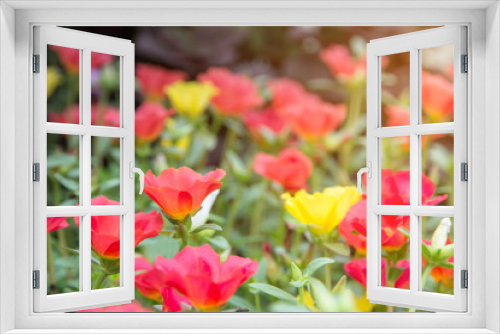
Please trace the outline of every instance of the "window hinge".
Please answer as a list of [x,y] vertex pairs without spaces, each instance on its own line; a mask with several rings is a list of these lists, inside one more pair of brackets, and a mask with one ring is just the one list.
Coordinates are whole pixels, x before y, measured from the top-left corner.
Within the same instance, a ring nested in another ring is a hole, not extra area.
[[468,73],[468,56],[464,54],[462,54],[461,57],[461,73]]
[[33,57],[33,73],[39,73],[40,71],[40,55],[38,54],[34,54]]
[[461,181],[468,181],[468,164],[466,163],[461,163]]
[[39,182],[40,180],[40,165],[39,163],[35,163],[34,162],[33,167],[32,174],[33,172],[32,179],[35,182]]
[[32,284],[33,289],[40,289],[40,271],[38,270],[34,270],[32,279],[33,281],[33,286]]
[[468,271],[466,270],[461,270],[461,288],[463,289],[467,289],[468,287]]

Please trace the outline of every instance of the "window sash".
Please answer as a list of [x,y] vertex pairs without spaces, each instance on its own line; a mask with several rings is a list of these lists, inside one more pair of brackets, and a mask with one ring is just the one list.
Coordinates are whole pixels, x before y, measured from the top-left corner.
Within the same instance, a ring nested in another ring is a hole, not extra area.
[[[460,164],[467,161],[467,129],[466,116],[467,102],[466,85],[467,75],[460,73],[461,54],[467,54],[465,38],[466,27],[452,26],[374,40],[369,43],[367,49],[367,161],[373,166],[372,178],[367,179],[367,264],[368,268],[367,281],[367,296],[372,302],[397,306],[428,310],[449,311],[458,311],[463,312],[467,310],[467,289],[461,289],[460,278],[460,270],[467,269],[467,197],[467,183],[460,180]],[[420,291],[421,279],[421,234],[419,220],[420,216],[454,217],[454,296]],[[420,124],[421,102],[421,50],[450,44],[454,45],[454,123]],[[421,183],[421,159],[420,134],[454,133],[454,207],[432,207],[420,205]],[[410,215],[410,244],[410,289],[406,290],[378,286],[381,275],[380,218],[385,215]],[[380,57],[410,51],[410,126],[381,128],[381,84]],[[398,136],[410,136],[410,205],[403,206],[380,205],[381,180],[381,159],[380,138],[393,137]]]
[[[34,289],[34,312],[69,311],[113,304],[129,303],[134,297],[134,180],[129,177],[129,163],[134,161],[134,46],[130,41],[60,28],[43,26],[35,27],[34,44],[34,53],[40,55],[40,73],[34,75],[34,162],[40,162],[40,182],[34,183],[34,270],[40,270],[40,289]],[[80,67],[79,74],[80,98],[79,105],[81,124],[47,123],[47,45],[56,45],[80,50]],[[79,217],[81,222],[79,229],[80,246],[79,251],[79,281],[80,291],[53,295],[47,295],[47,246],[46,217]],[[79,161],[80,169],[80,181],[79,186],[80,206],[47,206],[47,146],[46,139],[48,134],[54,134],[78,135],[80,139]],[[120,258],[120,287],[97,290],[91,290],[91,232],[90,221],[91,215],[121,215]],[[91,52],[110,54],[120,58],[120,118],[121,126],[117,128],[91,125],[91,69],[90,62]],[[120,205],[103,207],[91,206],[91,136],[119,138],[121,145],[120,164],[121,194]]]

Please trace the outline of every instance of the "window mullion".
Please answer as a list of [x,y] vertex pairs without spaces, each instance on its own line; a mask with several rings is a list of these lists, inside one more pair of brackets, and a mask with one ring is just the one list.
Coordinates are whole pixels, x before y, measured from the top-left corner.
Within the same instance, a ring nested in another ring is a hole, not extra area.
[[[420,91],[420,71],[419,50],[415,48],[410,50],[410,126],[411,130],[410,135],[410,208],[420,205],[419,197],[420,193],[420,148],[419,137],[414,131],[415,127],[419,124],[420,116],[420,105],[419,101]],[[420,266],[419,255],[419,217],[410,209],[410,292],[414,295],[418,290]]]
[[[82,54],[81,76],[80,87],[80,105],[82,124],[85,128],[90,128],[91,124],[91,52],[89,48],[84,48]],[[91,289],[91,216],[89,211],[83,218],[83,223],[80,227],[82,237],[80,241],[82,275],[81,280],[84,292],[90,293]],[[81,165],[82,172],[81,191],[82,205],[90,208],[91,202],[91,135],[89,130],[82,136]]]

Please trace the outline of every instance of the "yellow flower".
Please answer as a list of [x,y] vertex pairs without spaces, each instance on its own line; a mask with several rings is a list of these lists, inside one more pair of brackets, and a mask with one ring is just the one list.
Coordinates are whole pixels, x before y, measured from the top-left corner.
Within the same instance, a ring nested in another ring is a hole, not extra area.
[[356,308],[358,312],[370,312],[372,311],[375,304],[370,303],[370,301],[366,298],[366,294],[365,293],[362,297],[356,298]]
[[332,187],[324,189],[321,193],[316,192],[312,195],[303,190],[298,191],[294,196],[287,193],[281,196],[285,201],[286,210],[299,221],[305,225],[309,225],[311,232],[315,234],[326,234],[331,232],[334,228],[338,226],[345,216],[351,206],[355,204],[361,197],[355,187]]
[[177,111],[178,113],[186,115],[192,118],[201,115],[207,107],[212,97],[213,97],[218,93],[218,89],[210,83],[200,83],[195,81],[189,82],[181,82],[179,81],[167,87],[165,91],[173,106]]
[[61,81],[61,75],[58,70],[55,66],[51,66],[47,68],[47,98],[50,97],[60,83]]
[[[314,305],[314,301],[309,291],[305,290],[304,293],[304,299],[305,297],[304,303],[307,308],[314,312],[320,312],[320,310],[316,307]],[[300,296],[297,296],[297,300],[300,301]]]

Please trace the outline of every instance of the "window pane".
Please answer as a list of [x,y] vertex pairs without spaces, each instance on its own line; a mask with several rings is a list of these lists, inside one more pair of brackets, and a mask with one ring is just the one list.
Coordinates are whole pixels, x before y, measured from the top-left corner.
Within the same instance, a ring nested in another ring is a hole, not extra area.
[[409,160],[409,150],[410,140],[409,136],[381,138],[381,150],[382,154],[381,161],[381,205],[410,205],[410,183]]
[[79,165],[79,149],[80,141],[79,136],[75,135],[47,134],[47,206],[62,206],[75,205],[79,203],[79,180],[80,176]]
[[92,86],[92,110],[91,125],[109,126],[116,127],[120,127],[120,57],[96,52],[91,52]]
[[453,122],[454,106],[454,93],[453,82],[454,78],[453,74],[454,68],[453,60],[454,56],[454,48],[452,44],[443,46],[421,50],[422,69],[421,88],[422,123],[430,123]]
[[453,261],[454,263],[454,229],[453,218],[429,217],[421,217],[422,237],[422,290],[425,291],[449,294],[453,294],[454,276]]
[[381,87],[382,113],[381,118],[383,127],[404,126],[410,124],[409,109],[410,103],[409,90],[410,76],[409,71],[410,55],[409,51],[404,53],[394,54],[381,57]]
[[79,82],[80,60],[80,50],[57,46],[49,45],[47,52],[47,121],[52,122],[74,124],[79,124]]
[[104,195],[109,201],[93,205],[120,205],[120,146],[121,140],[117,138],[99,137],[92,137],[91,140],[91,178],[92,182],[91,184],[92,198]]
[[422,205],[453,206],[454,182],[454,134],[437,134],[435,135],[427,135],[421,136],[422,144],[422,175]]
[[[93,290],[120,286],[119,277],[120,279],[120,245],[121,223],[121,216],[117,215],[110,216],[91,216],[91,234],[92,256],[92,288]],[[95,199],[91,201],[94,204]],[[105,200],[101,198],[98,200]]]
[[79,291],[79,234],[79,228],[73,217],[47,217],[47,294],[56,294]]
[[410,230],[410,216],[405,216],[382,215],[380,224],[381,250],[381,278],[379,282],[379,286],[384,286],[402,289],[409,289],[410,279],[410,258],[409,251],[410,241],[406,236]]

